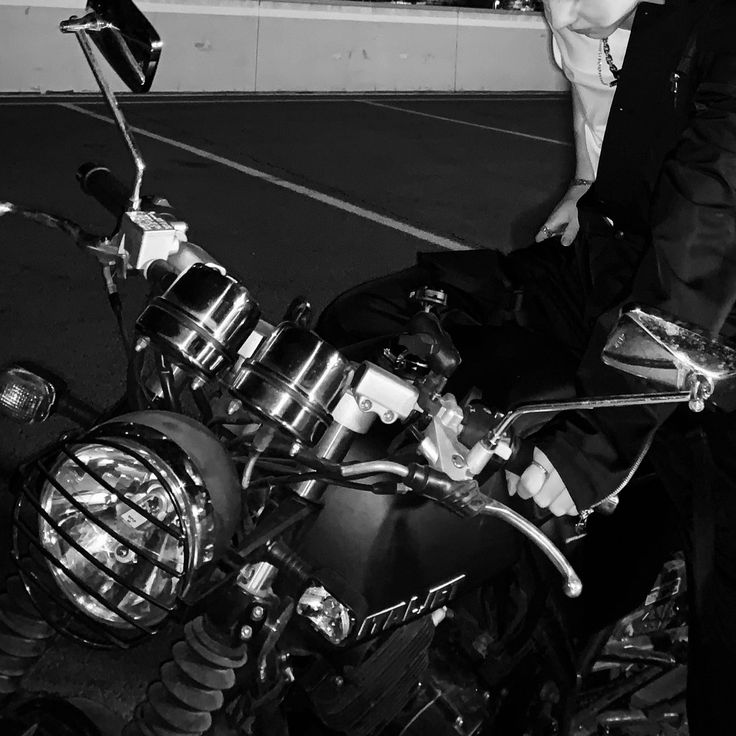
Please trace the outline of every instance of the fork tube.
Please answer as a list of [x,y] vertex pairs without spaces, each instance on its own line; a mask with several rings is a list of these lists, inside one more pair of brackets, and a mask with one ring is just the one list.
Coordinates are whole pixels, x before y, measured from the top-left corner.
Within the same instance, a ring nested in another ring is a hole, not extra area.
[[[313,449],[319,457],[334,462],[339,462],[344,459],[352,443],[355,432],[337,421],[333,421]],[[325,481],[310,480],[302,482],[295,486],[294,491],[300,496],[311,501],[316,502],[320,500],[328,485]]]

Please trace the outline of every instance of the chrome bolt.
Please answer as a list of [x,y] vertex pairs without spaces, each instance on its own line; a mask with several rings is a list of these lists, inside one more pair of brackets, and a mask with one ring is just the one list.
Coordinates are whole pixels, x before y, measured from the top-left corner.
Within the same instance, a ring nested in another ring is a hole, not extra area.
[[150,339],[144,336],[143,337],[139,337],[136,341],[134,348],[136,352],[141,352],[147,348],[150,344]]
[[117,546],[114,553],[115,557],[119,560],[124,561],[130,556],[131,550],[122,544]]
[[251,626],[247,625],[243,625],[240,630],[240,640],[247,641],[251,639],[253,634],[253,630]]
[[457,468],[461,468],[465,467],[465,461],[462,456],[458,454],[454,454],[452,457],[452,461],[453,465]]
[[197,376],[191,382],[191,389],[196,391],[203,388],[207,384],[204,378]]
[[294,682],[295,678],[295,676],[292,668],[290,667],[286,667],[283,671],[284,677],[286,681],[290,683]]
[[229,416],[236,414],[242,407],[242,403],[239,400],[235,399],[230,401],[227,407],[226,411]]
[[252,620],[256,621],[260,621],[264,616],[264,608],[261,606],[256,606],[252,609],[251,616]]
[[382,418],[384,422],[388,424],[393,422],[395,418],[395,416],[394,412],[389,410],[384,413]]
[[344,684],[344,678],[338,675],[336,675],[333,679],[332,681],[334,686],[339,688],[343,686]]
[[370,411],[373,405],[371,400],[367,398],[363,397],[359,400],[358,405],[361,411],[366,412]]
[[464,719],[460,716],[459,716],[455,719],[454,723],[454,727],[457,729],[462,729],[464,725]]

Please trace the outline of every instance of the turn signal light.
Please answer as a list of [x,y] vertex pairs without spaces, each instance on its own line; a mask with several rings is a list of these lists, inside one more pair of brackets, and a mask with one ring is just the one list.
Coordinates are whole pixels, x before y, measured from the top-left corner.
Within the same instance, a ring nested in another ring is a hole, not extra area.
[[51,415],[57,400],[57,393],[55,388],[48,380],[33,372],[19,366],[13,366],[0,372],[0,414],[20,423],[27,424],[43,422]]

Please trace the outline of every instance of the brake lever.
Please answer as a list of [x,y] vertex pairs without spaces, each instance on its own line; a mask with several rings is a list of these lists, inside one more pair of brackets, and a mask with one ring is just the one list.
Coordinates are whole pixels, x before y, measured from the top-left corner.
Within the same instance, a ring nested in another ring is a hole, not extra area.
[[444,473],[428,466],[415,463],[405,465],[390,461],[371,461],[340,468],[342,475],[348,477],[369,472],[386,473],[398,476],[406,487],[419,494],[435,501],[464,517],[471,517],[482,515],[497,517],[514,527],[538,547],[551,562],[564,578],[564,594],[571,598],[578,597],[582,591],[582,582],[570,563],[559,549],[544,533],[528,520],[501,502],[489,498],[482,493],[475,479],[454,481]]

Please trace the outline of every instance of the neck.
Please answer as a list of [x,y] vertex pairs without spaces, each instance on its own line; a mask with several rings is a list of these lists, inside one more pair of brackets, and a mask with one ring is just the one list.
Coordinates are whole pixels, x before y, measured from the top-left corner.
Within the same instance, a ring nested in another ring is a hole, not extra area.
[[628,15],[624,19],[618,27],[625,30],[631,30],[633,25],[634,20],[636,13],[636,8]]

